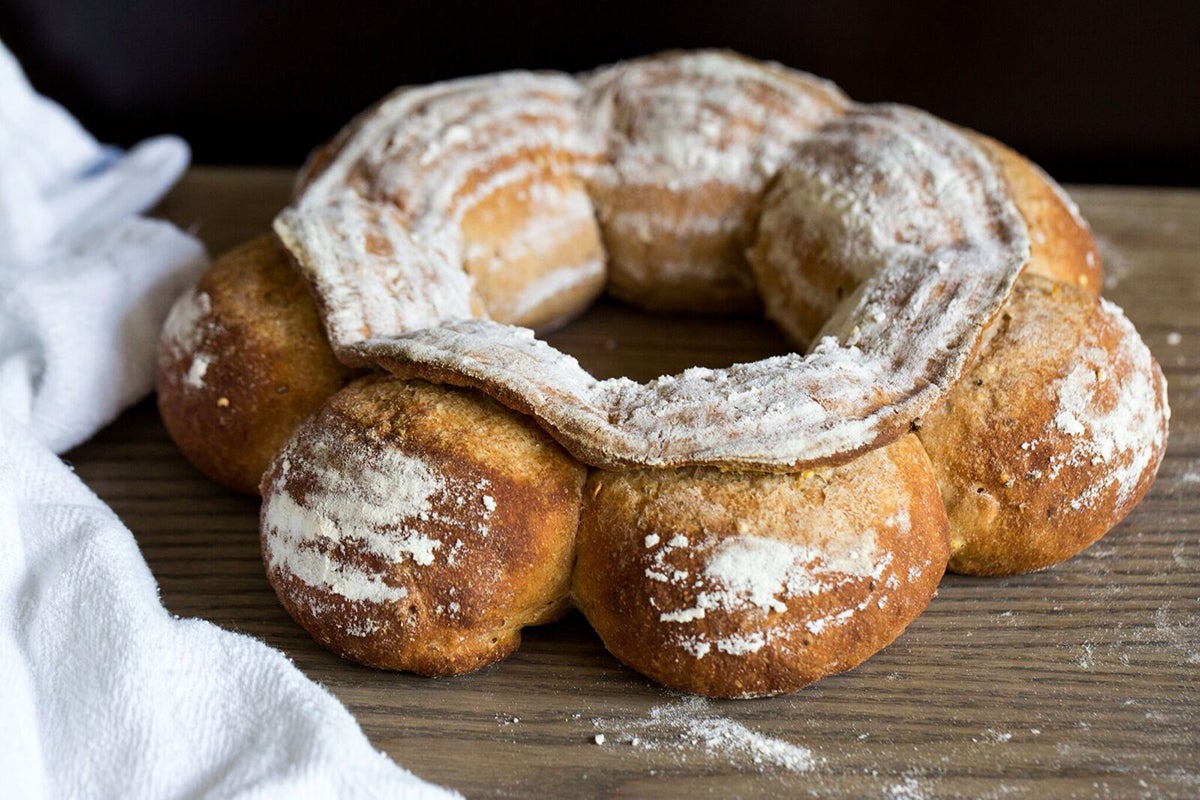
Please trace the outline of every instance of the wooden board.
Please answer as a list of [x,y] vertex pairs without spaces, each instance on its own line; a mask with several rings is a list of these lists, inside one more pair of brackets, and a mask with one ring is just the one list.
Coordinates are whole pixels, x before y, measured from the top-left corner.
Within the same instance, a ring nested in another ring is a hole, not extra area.
[[[259,555],[255,500],[228,495],[195,472],[176,452],[147,400],[67,458],[133,530],[171,611],[252,635],[286,652],[304,672],[343,699],[376,745],[420,776],[474,796],[577,796],[1048,797],[1200,797],[1200,311],[1200,192],[1083,188],[1073,192],[1099,236],[1109,275],[1106,294],[1124,307],[1166,369],[1173,411],[1170,450],[1150,495],[1124,523],[1077,559],[1042,573],[999,580],[948,576],[931,606],[898,641],[862,666],[787,697],[742,702],[709,702],[663,691],[612,660],[579,614],[527,634],[520,652],[501,664],[458,679],[431,680],[357,667],[320,650],[282,611],[264,577]],[[778,351],[783,341],[763,322],[654,319],[605,303],[552,339],[599,375],[645,378],[697,364],[720,366]],[[194,169],[161,207],[161,214],[192,230],[216,252],[259,233],[288,196],[290,177],[285,171]]]

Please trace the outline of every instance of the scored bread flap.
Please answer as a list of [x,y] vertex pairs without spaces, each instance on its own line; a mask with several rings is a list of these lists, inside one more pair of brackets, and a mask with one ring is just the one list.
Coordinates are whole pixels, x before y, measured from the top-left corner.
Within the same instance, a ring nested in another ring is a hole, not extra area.
[[[462,214],[484,196],[548,159],[579,167],[595,162],[599,132],[581,129],[575,105],[581,88],[567,76],[506,73],[399,93],[363,119],[312,179],[293,207],[280,214],[275,227],[316,291],[333,348],[343,362],[472,387],[532,416],[568,450],[593,466],[716,466],[781,472],[840,462],[899,437],[939,402],[975,351],[981,332],[1004,303],[1031,250],[1027,230],[996,164],[969,136],[925,113],[899,106],[855,106],[816,129],[803,131],[768,193],[751,256],[760,280],[790,291],[806,278],[803,246],[815,243],[850,277],[848,293],[821,308],[829,321],[812,351],[719,369],[693,369],[644,384],[622,379],[597,381],[572,358],[531,337],[527,329],[491,321],[473,301],[472,283],[463,270]],[[769,313],[791,333],[791,308],[766,297]]]
[[436,241],[422,242],[399,220],[395,209],[348,193],[332,203],[284,209],[273,222],[277,235],[294,257],[314,290],[329,339],[336,352],[367,339],[431,327],[472,316],[470,279]]

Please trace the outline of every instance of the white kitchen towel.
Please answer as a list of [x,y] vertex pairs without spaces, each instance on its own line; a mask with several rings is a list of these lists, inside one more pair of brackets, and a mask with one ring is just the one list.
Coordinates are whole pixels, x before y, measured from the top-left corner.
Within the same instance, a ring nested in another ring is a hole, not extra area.
[[202,246],[170,225],[137,217],[165,191],[187,165],[187,147],[177,139],[158,137],[124,154],[99,146],[64,110],[31,90],[15,61],[0,42],[0,798],[159,798],[450,797],[455,795],[421,781],[374,750],[352,717],[332,695],[303,676],[282,654],[251,638],[227,632],[205,621],[175,619],[161,606],[153,578],[130,531],[54,454],[79,443],[151,388],[154,342],[171,300],[205,263]]

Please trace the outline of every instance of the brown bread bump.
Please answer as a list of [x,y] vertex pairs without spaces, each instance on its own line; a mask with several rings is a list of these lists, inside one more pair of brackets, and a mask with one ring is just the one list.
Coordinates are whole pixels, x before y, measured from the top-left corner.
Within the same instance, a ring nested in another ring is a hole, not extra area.
[[946,518],[927,457],[913,435],[840,466],[795,474],[726,473],[713,469],[595,471],[586,486],[573,589],[574,599],[614,655],[634,669],[670,687],[715,697],[756,697],[793,691],[827,675],[853,668],[897,637],[933,597],[949,556]]
[[371,375],[348,386],[298,429],[264,476],[261,533],[267,575],[285,608],[317,641],[338,654],[364,664],[434,676],[465,673],[506,657],[519,646],[521,627],[555,620],[566,609],[585,470],[529,420],[472,391]]
[[953,553],[949,569],[970,574],[993,575],[1020,573],[1043,568],[1071,557],[1107,533],[1138,503],[1151,484],[1166,447],[1167,427],[1166,385],[1158,365],[1118,308],[1077,288],[1026,273],[994,324],[972,366],[941,407],[922,420],[919,435],[932,461],[950,518]]
[[[769,315],[800,348],[812,343],[841,302],[852,295],[865,277],[825,231],[809,229],[804,213],[788,212],[789,194],[777,190],[766,195],[766,211],[759,221],[758,238],[746,252]],[[1101,263],[1094,238],[1075,205],[1054,180],[1032,162],[993,139],[965,129],[955,129],[966,135],[998,166],[1007,193],[1028,230],[1029,258],[1022,270],[1076,286],[1098,297],[1102,287]],[[899,163],[926,180],[931,180],[924,164],[907,157]],[[964,212],[960,207],[939,209],[949,218]]]
[[464,213],[461,226],[464,243],[464,269],[474,280],[474,287],[491,319],[543,331],[556,328],[582,313],[603,290],[606,278],[605,256],[590,201],[579,181],[548,157],[537,162],[532,174],[493,191]]
[[670,52],[620,63],[585,76],[584,116],[606,136],[606,159],[589,177],[588,188],[596,206],[610,260],[609,292],[628,303],[653,311],[728,314],[759,310],[759,293],[743,251],[753,238],[761,193],[791,144],[843,110],[850,102],[835,86],[814,76],[721,51]]
[[337,362],[323,331],[314,300],[277,237],[268,233],[225,254],[216,260],[196,285],[177,301],[165,325],[158,352],[156,385],[159,410],[168,432],[188,459],[210,478],[240,493],[255,494],[266,465],[299,423],[358,373]]

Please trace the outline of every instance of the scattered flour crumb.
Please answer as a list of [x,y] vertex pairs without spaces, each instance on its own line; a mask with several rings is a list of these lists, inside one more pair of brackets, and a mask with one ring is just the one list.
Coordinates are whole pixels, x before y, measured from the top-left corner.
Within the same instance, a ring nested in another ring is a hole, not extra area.
[[1082,653],[1075,659],[1075,663],[1082,669],[1089,669],[1095,665],[1095,659],[1093,651],[1093,646],[1090,642],[1086,642],[1081,647]]
[[1181,658],[1181,664],[1188,666],[1200,666],[1200,638],[1196,634],[1200,626],[1200,620],[1195,616],[1181,617],[1175,611],[1172,603],[1168,602],[1156,610],[1154,616],[1156,633],[1166,642],[1167,646],[1176,651]]
[[[818,762],[811,749],[759,733],[738,722],[713,713],[711,702],[699,696],[653,707],[646,719],[631,721],[593,720],[593,724],[608,731],[618,741],[649,750],[668,749],[679,751],[697,750],[760,770],[770,767],[778,767],[794,772],[806,772],[812,769]],[[595,738],[598,744],[607,739],[604,733],[598,733]]]
[[184,378],[184,383],[191,387],[199,389],[204,387],[204,378],[208,369],[212,362],[212,358],[206,354],[200,353],[195,356],[187,374]]
[[1181,482],[1186,483],[1200,483],[1200,461],[1194,461],[1189,464],[1187,469],[1180,478]]
[[1177,331],[1170,331],[1166,337],[1166,343],[1170,346],[1177,346],[1181,344],[1182,338],[1181,334]]
[[891,785],[886,790],[886,797],[892,800],[925,800],[928,796],[918,780],[914,777],[906,777],[903,782]]
[[604,745],[606,741],[606,736],[602,733],[597,733],[593,738],[594,743],[597,745]]

